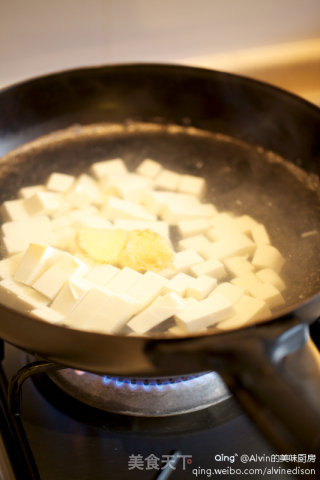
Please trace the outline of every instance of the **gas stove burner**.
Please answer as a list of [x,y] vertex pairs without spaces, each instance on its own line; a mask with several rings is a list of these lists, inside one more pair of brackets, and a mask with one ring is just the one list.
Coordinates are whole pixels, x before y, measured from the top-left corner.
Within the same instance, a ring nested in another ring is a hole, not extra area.
[[137,416],[154,417],[171,416],[200,410],[218,403],[228,398],[230,394],[225,385],[217,373],[213,372],[199,374],[195,375],[154,378],[136,378],[116,377],[108,375],[103,376],[72,369],[64,369],[49,374],[50,379],[67,394],[93,407],[109,412]]

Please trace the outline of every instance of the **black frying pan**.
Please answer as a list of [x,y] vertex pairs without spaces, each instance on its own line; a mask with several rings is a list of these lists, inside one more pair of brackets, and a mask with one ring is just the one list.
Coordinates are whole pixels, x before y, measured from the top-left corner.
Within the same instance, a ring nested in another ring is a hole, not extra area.
[[[33,80],[2,91],[0,95],[0,150],[3,156],[0,166],[0,202],[15,197],[19,187],[43,182],[52,171],[63,171],[78,174],[95,161],[122,156],[131,170],[144,158],[150,157],[177,171],[205,176],[209,186],[208,201],[213,201],[220,210],[232,210],[235,214],[248,213],[266,225],[274,244],[282,251],[287,260],[283,273],[287,286],[286,307],[278,311],[272,319],[257,326],[226,333],[216,332],[172,339],[158,332],[150,337],[125,337],[86,332],[46,323],[1,306],[0,335],[4,340],[60,364],[102,374],[142,376],[159,376],[215,370],[220,373],[232,391],[282,453],[320,451],[320,412],[304,392],[304,380],[312,381],[313,374],[294,386],[284,378],[283,362],[306,344],[308,337],[308,325],[320,315],[320,191],[319,184],[320,162],[320,112],[318,108],[297,97],[273,87],[238,76],[205,70],[163,65],[128,65],[70,71]],[[310,230],[319,233],[304,236]]]

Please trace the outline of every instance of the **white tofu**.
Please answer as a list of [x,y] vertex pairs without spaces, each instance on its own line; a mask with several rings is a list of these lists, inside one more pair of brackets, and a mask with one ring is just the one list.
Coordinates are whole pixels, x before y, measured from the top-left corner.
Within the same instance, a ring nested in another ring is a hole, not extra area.
[[178,191],[194,195],[199,198],[200,198],[204,195],[206,188],[206,184],[204,178],[199,177],[191,175],[184,174],[180,176],[180,180],[178,184]]
[[127,173],[119,176],[115,176],[108,180],[104,179],[101,181],[100,185],[102,189],[107,195],[111,195],[119,197],[129,201],[137,203],[141,203],[145,194],[145,192],[152,188],[152,181],[149,179],[140,175],[133,173]]
[[145,221],[135,220],[119,219],[114,220],[114,227],[117,228],[128,231],[137,230],[142,230],[147,229],[152,231],[166,238],[170,237],[169,236],[169,227],[167,223],[163,221]]
[[0,282],[0,302],[4,305],[8,307],[23,313],[29,312],[32,309],[44,306],[45,302],[42,296],[38,295],[34,292],[27,290],[25,286],[11,279],[7,278]]
[[251,255],[254,253],[256,246],[248,237],[242,234],[237,234],[229,237],[224,238],[212,243],[206,248],[201,251],[202,255],[207,259],[215,258],[221,260],[223,260],[229,257],[241,255]]
[[32,284],[33,288],[50,299],[54,299],[54,298],[67,280],[71,275],[84,273],[86,266],[70,254],[63,252],[58,258],[55,263],[51,266]]
[[99,179],[105,178],[109,178],[115,175],[120,175],[124,174],[128,172],[127,168],[124,162],[121,158],[112,159],[96,162],[92,164],[90,169],[95,176]]
[[234,257],[230,257],[224,260],[223,262],[230,273],[235,276],[241,276],[251,272],[254,271],[254,266],[245,258],[240,256],[236,256]]
[[223,212],[216,215],[210,220],[210,222],[213,228],[208,231],[207,234],[208,238],[213,241],[218,240],[225,237],[236,235],[240,232],[235,221],[235,217],[227,212]]
[[187,297],[192,297],[198,300],[202,300],[208,296],[212,292],[213,292],[217,285],[217,280],[211,276],[202,275],[192,279],[193,281],[190,286],[187,287],[186,294]]
[[124,219],[141,220],[149,220],[156,221],[156,216],[148,211],[144,206],[122,199],[116,197],[110,196],[106,203],[101,212],[103,216],[110,220],[115,220],[120,218]]
[[6,222],[25,220],[30,218],[29,214],[26,210],[24,206],[24,199],[16,199],[14,200],[5,201],[1,206],[0,211],[2,219]]
[[72,310],[66,317],[65,323],[74,328],[105,333],[114,333],[123,327],[126,322],[130,319],[137,307],[137,305],[133,299],[127,295],[115,295],[108,291],[97,288],[92,288],[80,299]]
[[89,271],[85,278],[89,281],[99,285],[104,286],[113,278],[120,272],[120,269],[112,265],[107,264],[103,264],[101,265],[96,265],[93,269]]
[[113,226],[112,222],[111,222],[105,218],[99,215],[90,215],[83,219],[84,220],[79,219],[79,221],[74,223],[75,226],[78,227],[84,226],[94,228],[111,229],[114,227]]
[[43,191],[45,190],[45,186],[43,185],[33,185],[31,186],[23,187],[18,190],[18,197],[24,199],[31,197],[35,194],[41,191]]
[[52,310],[51,308],[47,307],[40,307],[42,308],[38,308],[34,309],[30,312],[32,316],[51,323],[55,323],[59,324],[64,322],[64,316]]
[[51,223],[48,217],[44,216],[40,216],[24,220],[4,223],[1,228],[3,235],[4,235],[2,240],[7,254],[10,255],[26,250],[31,242],[37,242],[45,244],[52,244],[54,240]]
[[63,193],[67,192],[71,187],[75,180],[75,177],[71,175],[57,172],[53,172],[48,178],[46,184],[46,188],[51,191]]
[[53,233],[54,241],[53,239],[52,246],[53,246],[59,249],[68,249],[71,244],[75,242],[76,235],[76,231],[71,226],[67,226],[59,229],[56,229]]
[[192,195],[174,192],[166,191],[146,191],[142,202],[149,211],[154,214],[159,215],[162,209],[167,206],[175,205],[175,208],[180,208],[185,210],[185,205],[194,206],[194,205],[198,206],[200,203],[198,199]]
[[71,276],[65,283],[54,299],[50,306],[51,309],[64,316],[68,315],[82,296],[89,290],[94,287],[93,283],[82,278],[73,277]]
[[165,283],[164,287],[163,288],[163,293],[165,294],[171,292],[175,293],[183,297],[185,296],[188,288],[191,288],[194,283],[196,279],[193,277],[184,273],[180,272],[171,279]]
[[228,299],[232,304],[234,304],[239,301],[242,296],[244,295],[245,289],[242,287],[234,285],[228,282],[224,282],[224,283],[219,284],[213,292],[212,294],[218,293],[222,295]]
[[251,232],[254,242],[259,246],[263,245],[267,245],[271,244],[269,236],[266,229],[263,224],[254,226],[251,230]]
[[152,179],[156,178],[159,175],[163,168],[161,164],[158,162],[148,158],[143,160],[137,168],[136,171],[139,174]]
[[[91,205],[86,207],[78,209],[73,210],[66,215],[65,218],[61,217],[61,225],[63,221],[67,222],[66,224],[77,228],[87,224],[93,218],[95,218],[100,215],[98,210],[95,206]],[[58,223],[58,219],[54,219],[52,222],[54,228],[57,228]]]
[[163,288],[167,281],[167,279],[160,275],[150,271],[147,271],[137,282],[128,289],[126,293],[136,301],[139,306],[137,310],[141,310],[145,308],[161,294]]
[[128,322],[128,326],[135,332],[139,334],[143,334],[150,330],[169,318],[174,315],[184,307],[185,303],[181,297],[172,292],[162,296],[157,297],[152,304]]
[[163,207],[160,212],[160,217],[171,225],[175,225],[181,221],[188,219],[205,218],[209,218],[215,215],[216,211],[215,207],[211,204],[206,204],[195,201],[197,197],[193,197],[193,200],[184,202],[184,204],[172,203]]
[[106,286],[108,290],[117,293],[125,293],[143,277],[144,275],[128,267],[125,267],[119,271],[111,280],[107,282]]
[[203,259],[198,253],[193,250],[185,250],[180,252],[179,252],[174,255],[173,268],[174,269],[178,272],[188,272],[192,266],[196,265],[203,261]]
[[180,179],[181,175],[173,171],[166,169],[162,169],[155,179],[155,188],[160,189],[167,190],[176,191],[180,182]]
[[39,215],[39,214],[43,215],[50,214],[58,210],[61,204],[62,200],[61,194],[55,192],[41,191],[36,193],[32,196],[24,200],[23,203],[25,209],[30,216]]
[[210,223],[208,219],[204,218],[199,219],[183,220],[177,223],[177,227],[179,232],[182,237],[188,237],[193,236],[207,232],[210,228]]
[[207,238],[204,235],[200,234],[192,237],[190,237],[183,239],[178,242],[178,245],[181,250],[193,250],[200,254],[204,250],[210,246],[211,244]]
[[14,279],[27,285],[32,285],[35,280],[48,268],[55,262],[61,253],[55,249],[47,245],[38,243],[31,243],[28,248],[24,253],[14,274]]
[[250,234],[253,228],[261,224],[259,224],[259,223],[250,216],[248,215],[243,215],[235,218],[235,223],[237,227],[240,232],[246,234]]
[[203,261],[190,267],[190,271],[195,275],[198,276],[202,275],[211,276],[219,280],[225,277],[226,275],[226,271],[224,265],[218,260],[214,258],[209,260]]
[[263,283],[259,284],[252,285],[249,290],[251,295],[256,298],[265,301],[271,309],[278,307],[285,304],[285,301],[279,290],[275,286],[270,283]]
[[178,325],[181,325],[187,329],[191,333],[198,332],[227,318],[230,318],[234,313],[234,308],[231,302],[223,296],[217,293],[217,294],[196,303],[192,303],[187,305],[175,315],[176,320]]
[[230,318],[224,321],[220,322],[216,327],[218,330],[225,331],[237,329],[249,326],[262,321],[267,320],[271,316],[271,312],[267,304],[263,301],[252,297],[247,295],[243,295],[240,299],[235,305],[235,314]]
[[262,245],[257,247],[255,254],[252,260],[253,265],[259,268],[270,268],[274,270],[278,273],[280,272],[285,262],[285,261],[278,249],[273,246],[269,245]]
[[261,270],[257,271],[256,275],[262,282],[269,283],[273,284],[280,292],[284,291],[286,288],[285,282],[283,280],[279,275],[278,273],[273,270],[269,268],[266,268]]
[[79,208],[83,208],[89,206],[90,204],[101,205],[104,203],[105,198],[99,187],[97,183],[93,178],[86,174],[81,174],[75,181],[72,186],[65,195],[65,199],[74,206]]
[[236,286],[244,288],[246,293],[250,293],[251,289],[257,285],[261,284],[261,282],[257,276],[252,271],[241,276],[233,278],[231,281],[232,284]]
[[24,254],[24,252],[22,252],[17,254],[10,257],[4,259],[0,261],[0,279],[4,279],[6,278],[13,277]]

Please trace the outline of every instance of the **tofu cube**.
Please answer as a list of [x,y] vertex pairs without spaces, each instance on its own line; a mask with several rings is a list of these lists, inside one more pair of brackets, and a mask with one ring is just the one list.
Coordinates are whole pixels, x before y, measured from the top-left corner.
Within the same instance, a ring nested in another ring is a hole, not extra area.
[[17,254],[10,257],[4,259],[0,261],[0,279],[3,279],[13,277],[24,254],[23,252]]
[[49,307],[44,306],[39,308],[34,309],[30,312],[32,316],[48,322],[51,323],[55,323],[59,324],[64,322],[64,316],[53,310]]
[[20,252],[26,250],[31,242],[37,242],[50,245],[54,243],[54,237],[50,220],[45,216],[40,216],[24,220],[4,223],[1,228],[3,235],[2,241],[8,255],[12,255]]
[[180,179],[181,175],[177,173],[167,169],[162,169],[155,179],[155,188],[160,189],[167,190],[176,191],[180,182]]
[[131,297],[137,302],[139,311],[145,308],[160,295],[164,287],[168,280],[162,276],[151,271],[148,271],[127,290],[127,294]]
[[203,261],[192,266],[191,265],[190,270],[194,275],[199,276],[204,275],[213,277],[219,280],[225,277],[226,275],[226,271],[224,265],[218,260],[214,258],[209,260]]
[[31,197],[35,194],[41,191],[45,191],[45,186],[43,185],[33,185],[31,186],[23,187],[18,190],[18,197],[21,199],[25,199]]
[[148,158],[145,158],[140,164],[137,168],[136,171],[139,175],[142,175],[149,178],[154,179],[159,175],[163,168],[161,164],[158,162]]
[[54,299],[50,306],[52,310],[64,316],[68,315],[82,297],[90,288],[94,288],[94,284],[86,279],[74,277],[71,276],[65,283]]
[[94,174],[96,178],[100,179],[105,178],[111,178],[112,176],[125,174],[129,172],[124,162],[121,158],[112,159],[96,162],[92,164],[90,170]]
[[41,191],[36,193],[32,196],[24,200],[23,203],[25,209],[30,216],[42,214],[42,215],[49,214],[53,213],[58,210],[62,202],[62,198],[60,194],[55,192]]
[[218,293],[196,303],[192,303],[187,305],[175,315],[176,320],[178,325],[181,325],[186,328],[189,333],[194,333],[205,329],[227,318],[230,318],[234,313],[234,308],[231,302],[223,296]]
[[149,220],[156,221],[156,216],[148,211],[144,206],[122,199],[116,197],[110,196],[104,207],[103,207],[101,212],[103,216],[110,220],[115,220],[120,218],[124,219],[141,220]]
[[108,180],[104,179],[101,181],[100,185],[105,194],[122,198],[129,201],[137,203],[141,203],[143,199],[145,194],[152,186],[152,181],[149,179],[140,175],[132,173],[128,173],[120,176],[115,176]]
[[[171,225],[175,225],[181,221],[188,219],[205,218],[209,218],[215,215],[216,211],[215,207],[211,204],[198,203],[196,197],[191,197],[191,195],[187,201],[181,204],[177,203],[172,203],[163,207],[160,212],[160,217]],[[188,195],[186,194],[180,194],[183,195]]]
[[212,293],[211,295],[217,293],[218,293],[225,297],[233,304],[234,304],[239,301],[242,296],[244,295],[245,289],[242,287],[234,285],[228,282],[224,282],[224,283],[219,284]]
[[125,293],[144,276],[140,273],[128,267],[125,267],[119,271],[116,275],[107,282],[106,286],[108,290],[117,293]]
[[178,184],[178,191],[194,195],[199,198],[200,198],[204,195],[206,188],[206,184],[204,178],[199,177],[185,174],[180,176],[180,180]]
[[135,332],[139,334],[143,334],[147,332],[169,318],[174,315],[184,307],[185,303],[181,297],[172,292],[162,296],[157,297],[151,305],[134,317],[128,322],[128,326]]
[[212,292],[213,292],[217,285],[217,280],[211,276],[202,275],[195,278],[193,278],[193,282],[187,288],[186,292],[186,296],[195,298],[197,300],[202,300],[208,296]]
[[254,242],[259,246],[263,245],[267,245],[271,244],[269,236],[266,229],[263,224],[254,226],[251,230],[251,232]]
[[26,313],[35,308],[44,306],[48,302],[41,296],[31,290],[26,289],[24,285],[15,281],[11,279],[7,278],[0,282],[0,302],[4,305],[8,307],[23,313]]
[[256,247],[254,243],[246,236],[242,234],[237,234],[217,241],[212,243],[202,251],[202,255],[207,259],[215,258],[221,260],[223,260],[229,257],[243,255],[252,255]]
[[112,265],[106,264],[102,264],[100,265],[96,265],[93,269],[89,271],[85,278],[89,281],[101,286],[104,286],[116,276],[120,271],[120,269]]
[[71,187],[75,180],[75,177],[71,175],[57,172],[53,172],[48,178],[46,184],[46,188],[51,191],[63,193],[67,192]]
[[250,293],[251,289],[255,287],[257,284],[261,284],[260,280],[259,279],[253,272],[249,272],[239,277],[236,277],[231,280],[231,283],[236,286],[244,288],[246,293]]
[[6,222],[25,220],[30,218],[29,214],[25,208],[23,199],[16,199],[14,200],[5,201],[1,206],[0,211],[2,219]]
[[257,226],[260,225],[257,221],[250,216],[248,215],[243,215],[235,218],[235,223],[239,231],[244,234],[251,234],[252,229]]
[[173,269],[174,269],[178,272],[185,272],[185,273],[189,271],[191,267],[203,261],[203,259],[198,253],[193,250],[185,250],[175,254],[173,264]]
[[187,289],[193,285],[196,279],[193,277],[184,273],[180,272],[171,279],[165,283],[164,287],[163,288],[163,293],[165,294],[171,292],[175,293],[183,297],[186,295]]
[[14,274],[14,279],[27,285],[32,285],[42,273],[54,263],[57,259],[61,253],[55,249],[47,245],[38,243],[31,243],[25,253],[23,254]]
[[72,186],[68,191],[65,196],[65,198],[69,203],[78,208],[83,208],[89,206],[90,204],[101,205],[105,202],[105,198],[99,187],[97,183],[93,178],[86,174],[81,174],[75,181]]
[[279,275],[278,273],[273,270],[269,268],[264,268],[266,269],[258,270],[256,274],[260,281],[267,283],[271,283],[273,285],[281,292],[285,290],[286,288],[285,282],[283,280]]
[[285,261],[278,249],[273,246],[269,245],[262,245],[257,247],[255,254],[252,260],[253,265],[259,268],[270,268],[274,270],[278,273],[280,272],[285,262]]
[[240,256],[236,256],[234,257],[230,257],[224,260],[223,262],[230,273],[235,276],[241,276],[254,271],[254,266],[245,258]]
[[208,219],[204,218],[198,218],[200,219],[183,220],[177,223],[177,227],[179,232],[182,237],[188,237],[193,236],[207,232],[210,228],[210,223]]
[[240,299],[235,305],[235,314],[230,318],[224,321],[218,323],[217,329],[224,331],[237,329],[249,326],[267,320],[271,316],[271,312],[267,304],[262,300],[257,299],[247,295],[243,295]]
[[262,283],[260,284],[256,284],[250,287],[249,291],[252,296],[258,299],[260,299],[267,303],[270,309],[278,307],[285,304],[285,301],[279,290],[275,286],[270,283]]
[[211,244],[207,238],[204,235],[201,234],[190,237],[180,240],[178,243],[180,250],[193,250],[200,254],[204,250],[210,246]]

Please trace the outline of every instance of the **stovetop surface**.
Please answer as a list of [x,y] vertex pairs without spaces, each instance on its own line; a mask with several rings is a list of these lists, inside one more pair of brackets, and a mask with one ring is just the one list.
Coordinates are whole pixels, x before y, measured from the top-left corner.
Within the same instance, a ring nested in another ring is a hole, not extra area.
[[[256,467],[266,466],[265,462],[247,464],[240,462],[241,455],[270,455],[274,452],[249,419],[240,409],[232,398],[226,400],[217,405],[197,412],[165,418],[142,418],[111,414],[88,407],[64,394],[50,380],[27,380],[23,386],[22,397],[22,423],[38,469],[41,480],[103,480],[107,479],[136,480],[162,480],[169,478],[175,480],[197,478],[238,478],[238,475],[227,475],[237,468]],[[8,378],[25,364],[25,354],[10,345],[6,345],[4,368]],[[168,460],[172,460],[174,453],[178,459],[176,468],[162,469]],[[242,479],[260,480],[261,473],[241,474]],[[212,469],[226,469],[221,475]],[[271,479],[279,479],[280,475],[267,475]],[[283,475],[280,480],[292,478]],[[166,471],[171,474],[164,477]]]

